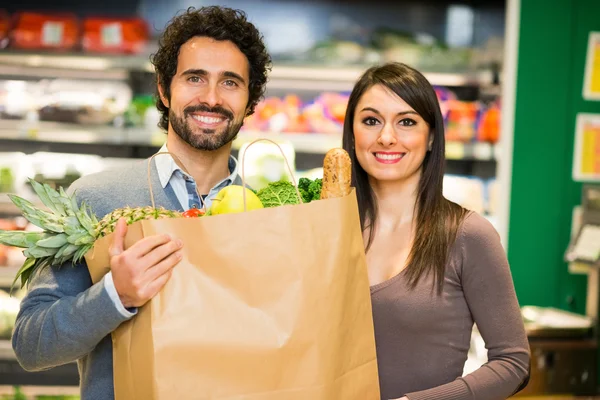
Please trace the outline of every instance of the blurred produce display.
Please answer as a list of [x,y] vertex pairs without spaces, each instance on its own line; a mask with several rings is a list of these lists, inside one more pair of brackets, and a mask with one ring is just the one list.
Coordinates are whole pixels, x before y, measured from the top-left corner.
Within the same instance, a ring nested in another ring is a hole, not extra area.
[[450,48],[445,44],[428,35],[418,35],[387,27],[379,27],[367,33],[370,40],[363,44],[351,39],[333,38],[320,42],[303,55],[304,61],[309,62],[330,65],[348,65],[382,63],[399,60],[414,67],[421,69],[429,69],[458,70],[470,67],[475,50],[470,48]]
[[[282,97],[268,96],[258,104],[254,114],[247,118],[242,129],[246,131],[257,131],[279,133],[312,133],[341,134],[343,129],[343,123],[349,97],[349,93],[323,92],[310,101],[302,101],[298,95],[289,94]],[[488,104],[477,101],[461,101],[449,88],[435,87],[438,96],[446,125],[446,137],[448,141],[461,142],[481,142],[498,143],[500,135],[500,104],[498,100]]]
[[86,52],[95,53],[138,54],[145,50],[149,37],[149,29],[146,22],[140,18],[120,18],[90,17],[82,18],[72,13],[47,13],[22,11],[12,15],[12,24],[6,12],[0,13],[0,38],[5,37],[8,41],[5,47],[22,50],[39,50],[68,51],[81,50]]
[[[437,71],[461,71],[480,68],[495,67],[502,64],[502,37],[491,36],[484,45],[476,47],[462,47],[450,46],[442,40],[424,32],[410,32],[390,26],[369,26],[365,23],[349,20],[330,29],[329,33],[305,50],[282,50],[271,52],[275,62],[314,65],[345,66],[363,66],[392,61],[401,61],[419,69]],[[74,13],[19,11],[11,15],[0,8],[0,47],[21,51],[46,51],[58,53],[77,52],[88,54],[147,55],[156,47],[155,38],[160,31],[138,16],[126,16],[122,18],[107,17],[100,15],[84,16]]]
[[[29,122],[46,121],[92,125],[104,125],[117,123],[127,111],[132,102],[132,89],[124,82],[97,80],[47,79],[36,81],[14,80],[0,80],[0,117],[4,119],[23,119]],[[35,113],[32,121],[31,113]]]

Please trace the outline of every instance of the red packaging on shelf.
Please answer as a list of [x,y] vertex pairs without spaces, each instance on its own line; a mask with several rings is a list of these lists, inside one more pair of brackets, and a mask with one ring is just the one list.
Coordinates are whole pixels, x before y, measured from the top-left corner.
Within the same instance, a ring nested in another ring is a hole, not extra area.
[[20,12],[14,16],[14,26],[9,35],[11,47],[21,49],[45,49],[68,50],[72,49],[78,45],[79,39],[79,26],[77,17],[71,13],[55,14],[48,14],[29,12]]
[[0,48],[4,48],[7,47],[8,41],[8,36],[10,28],[10,19],[8,13],[4,10],[0,9]]
[[148,40],[148,27],[146,23],[143,19],[137,18],[122,19],[118,18],[98,18],[88,18],[84,20],[82,45],[84,51],[100,53],[125,53],[134,54],[142,52]]
[[471,102],[455,100],[448,101],[448,116],[446,124],[446,140],[462,142],[470,142],[476,138],[476,125],[479,106],[477,102]]
[[495,103],[495,104],[490,105],[490,107],[483,112],[479,122],[478,129],[478,133],[477,137],[478,141],[496,143],[500,140],[500,127],[501,113],[499,104]]

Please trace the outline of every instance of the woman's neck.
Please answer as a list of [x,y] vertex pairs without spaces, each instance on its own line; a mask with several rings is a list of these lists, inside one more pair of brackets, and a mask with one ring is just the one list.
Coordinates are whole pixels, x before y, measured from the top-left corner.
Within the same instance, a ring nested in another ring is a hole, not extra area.
[[388,181],[378,181],[372,180],[371,183],[375,196],[377,204],[377,215],[376,230],[380,232],[392,232],[412,226],[414,220],[417,204],[416,205],[420,174],[416,174],[405,180],[392,182]]

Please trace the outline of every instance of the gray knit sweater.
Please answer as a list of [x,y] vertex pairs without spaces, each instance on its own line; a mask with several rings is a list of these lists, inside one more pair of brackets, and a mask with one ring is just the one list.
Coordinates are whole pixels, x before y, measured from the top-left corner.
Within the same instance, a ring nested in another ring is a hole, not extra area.
[[[80,371],[81,400],[101,400],[114,398],[111,332],[127,319],[117,309],[104,287],[103,280],[92,286],[86,264],[74,265],[70,264],[45,269],[31,280],[30,290],[22,302],[12,339],[13,348],[22,367],[29,371],[38,371],[76,361]],[[151,205],[147,176],[147,160],[139,160],[128,168],[85,176],[78,180],[69,188],[69,192],[76,191],[78,202],[85,201],[99,218],[117,208],[128,206],[134,207]],[[169,185],[163,190],[159,181],[154,162],[152,162],[151,177],[156,206],[162,206],[168,209],[183,211],[175,194]]]

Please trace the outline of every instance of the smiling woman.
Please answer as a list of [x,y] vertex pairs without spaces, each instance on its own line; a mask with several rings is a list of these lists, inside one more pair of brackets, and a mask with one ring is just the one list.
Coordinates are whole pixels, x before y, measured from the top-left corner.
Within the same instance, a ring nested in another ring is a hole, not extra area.
[[374,180],[392,180],[415,179],[433,138],[430,132],[430,125],[401,98],[389,89],[381,85],[375,85],[363,95],[357,105],[357,112],[354,118],[353,125],[355,137],[355,148],[358,161],[369,171]]
[[[496,231],[484,218],[444,198],[442,190],[445,148],[444,125],[435,91],[421,73],[403,64],[394,63],[368,69],[357,82],[350,96],[344,125],[343,146],[352,159],[352,182],[357,194],[368,267],[382,399],[438,400],[505,399],[520,389],[527,381],[529,365],[529,348],[507,260]],[[488,364],[466,376],[462,375],[470,344],[469,339],[475,322],[488,348]]]

